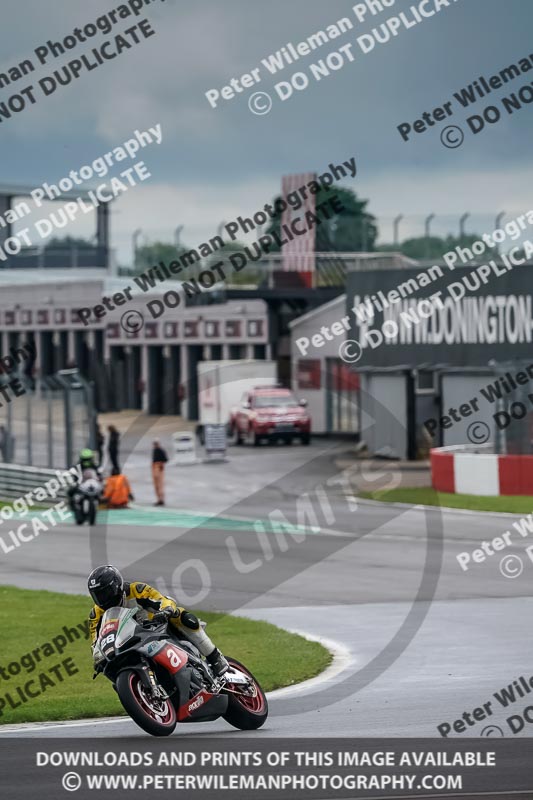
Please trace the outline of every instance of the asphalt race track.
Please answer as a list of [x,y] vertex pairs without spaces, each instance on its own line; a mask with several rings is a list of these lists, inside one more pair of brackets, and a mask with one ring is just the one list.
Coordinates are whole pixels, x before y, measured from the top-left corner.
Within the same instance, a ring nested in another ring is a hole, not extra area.
[[[260,540],[252,522],[233,526],[226,519],[192,528],[167,524],[115,524],[82,530],[66,523],[2,558],[0,565],[0,584],[84,593],[86,574],[103,557],[124,567],[127,576],[160,581],[177,593],[174,568],[190,559],[203,564],[210,578],[204,586],[195,570],[181,574],[180,584],[192,607],[223,610],[270,621],[283,627],[332,641],[338,654],[333,670],[307,687],[284,690],[271,696],[269,721],[254,737],[292,736],[438,737],[437,725],[453,721],[492,698],[492,694],[522,675],[530,678],[530,622],[533,606],[530,591],[533,564],[523,552],[523,573],[507,579],[500,570],[501,555],[521,553],[515,547],[462,571],[456,560],[457,553],[471,550],[510,528],[516,516],[407,508],[354,500],[347,489],[335,484],[321,504],[329,524],[290,537],[269,532]],[[282,453],[275,448],[233,450],[227,465],[200,465],[188,471],[187,503],[180,498],[173,505],[243,520],[267,520],[274,509],[296,525],[298,499],[338,473],[336,447],[315,444],[310,448],[295,447]],[[71,737],[146,736],[128,719],[3,726],[0,736]],[[488,720],[470,725],[462,736],[490,735],[489,722],[511,735],[504,719],[528,704],[527,697],[508,710],[496,708]],[[243,736],[222,721],[177,728],[175,736]],[[263,461],[262,485],[242,488],[252,462]],[[377,478],[388,480],[386,463]],[[529,735],[527,723],[520,735]]]

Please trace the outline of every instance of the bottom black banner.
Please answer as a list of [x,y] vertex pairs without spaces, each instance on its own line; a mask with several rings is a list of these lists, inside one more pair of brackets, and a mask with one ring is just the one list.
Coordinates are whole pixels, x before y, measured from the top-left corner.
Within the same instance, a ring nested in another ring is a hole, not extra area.
[[264,800],[271,798],[299,800],[335,798],[339,800],[357,798],[494,797],[533,797],[532,740],[471,739],[463,741],[437,739],[286,739],[249,737],[201,738],[181,735],[165,739],[120,738],[116,739],[70,739],[2,738],[0,753],[0,787],[3,796],[12,800],[67,797],[70,792],[81,800],[103,795],[131,800],[131,793],[142,789],[149,796],[205,800],[222,797]]

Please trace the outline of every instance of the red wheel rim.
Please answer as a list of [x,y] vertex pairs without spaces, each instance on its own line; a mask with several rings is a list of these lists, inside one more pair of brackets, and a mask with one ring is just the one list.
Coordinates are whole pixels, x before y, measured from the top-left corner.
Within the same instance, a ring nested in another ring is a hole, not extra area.
[[259,714],[263,712],[265,708],[265,702],[263,694],[250,672],[245,668],[230,661],[229,664],[248,676],[255,690],[255,695],[241,694],[239,685],[228,683],[228,688],[231,688],[232,694],[239,703],[249,712]]
[[135,673],[130,675],[130,688],[138,704],[147,715],[153,720],[163,725],[172,725],[175,721],[175,711],[173,706],[166,700],[157,701],[148,696],[140,679]]

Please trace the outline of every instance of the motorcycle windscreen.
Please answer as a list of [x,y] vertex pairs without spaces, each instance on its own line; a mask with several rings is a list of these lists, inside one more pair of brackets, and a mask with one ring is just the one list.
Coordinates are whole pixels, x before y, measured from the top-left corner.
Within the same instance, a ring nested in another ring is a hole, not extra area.
[[135,618],[136,609],[122,608],[120,617],[119,618],[119,624],[115,642],[115,646],[118,648],[122,647],[128,640],[134,636],[138,624]]
[[97,644],[101,652],[106,658],[110,658],[114,652],[116,637],[119,627],[121,614],[124,609],[117,607],[106,610],[101,622]]
[[103,639],[107,635],[118,630],[120,617],[124,609],[120,607],[113,607],[105,611],[100,624],[99,635],[99,640]]
[[112,641],[118,648],[133,635],[136,625],[135,619],[133,619],[136,609],[125,608],[121,607],[113,607],[105,612],[100,626],[99,641],[101,647],[104,641]]

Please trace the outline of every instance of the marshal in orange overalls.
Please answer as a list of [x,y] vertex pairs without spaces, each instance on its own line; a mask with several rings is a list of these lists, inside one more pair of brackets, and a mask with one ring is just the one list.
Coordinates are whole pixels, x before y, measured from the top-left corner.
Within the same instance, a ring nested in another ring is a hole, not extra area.
[[108,508],[123,508],[127,506],[128,502],[132,496],[130,484],[126,476],[122,474],[116,474],[108,477],[106,481],[104,493],[102,499],[106,504]]

